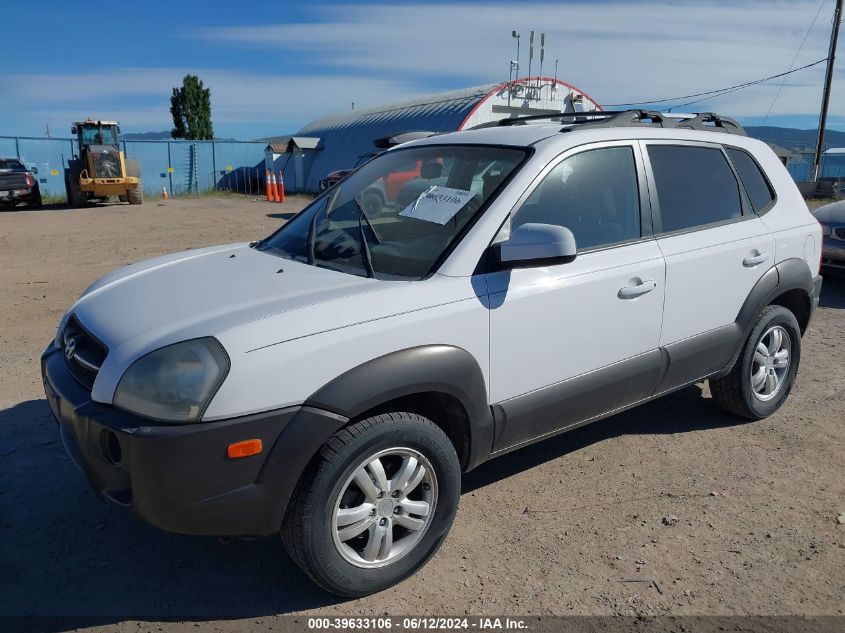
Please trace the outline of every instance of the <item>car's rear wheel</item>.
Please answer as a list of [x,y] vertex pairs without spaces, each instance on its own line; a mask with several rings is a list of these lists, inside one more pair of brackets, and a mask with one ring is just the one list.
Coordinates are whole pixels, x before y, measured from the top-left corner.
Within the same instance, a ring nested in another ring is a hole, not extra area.
[[801,343],[801,333],[799,325],[793,313],[784,307],[773,305],[763,309],[754,325],[733,368],[725,377],[710,380],[710,387],[713,397],[722,408],[739,416],[751,419],[762,419],[773,413],[784,403],[792,388],[800,361]]
[[323,446],[292,497],[283,525],[282,536],[287,551],[301,569],[326,590],[342,596],[362,596],[385,589],[410,576],[433,556],[446,536],[455,516],[460,492],[460,468],[455,450],[445,433],[429,420],[416,414],[397,412],[367,418],[341,430]]

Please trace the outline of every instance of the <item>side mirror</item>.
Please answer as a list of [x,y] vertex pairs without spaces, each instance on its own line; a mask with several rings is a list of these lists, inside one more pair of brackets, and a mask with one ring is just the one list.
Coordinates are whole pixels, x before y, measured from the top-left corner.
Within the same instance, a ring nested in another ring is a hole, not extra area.
[[37,167],[34,166],[30,168],[30,172],[35,175],[39,174],[38,173],[38,171]]
[[71,130],[71,134],[74,135],[78,134],[77,133],[77,128],[76,126],[72,126]]
[[567,228],[555,225],[536,223],[528,223],[520,226],[513,231],[508,240],[498,245],[499,261],[506,267],[513,267],[520,264],[537,266],[568,262],[574,260],[577,251],[575,238],[572,232]]

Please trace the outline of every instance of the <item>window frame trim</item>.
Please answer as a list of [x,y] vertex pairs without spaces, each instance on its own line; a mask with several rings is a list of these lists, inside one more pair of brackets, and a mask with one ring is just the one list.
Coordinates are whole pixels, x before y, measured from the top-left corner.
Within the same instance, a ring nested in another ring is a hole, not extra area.
[[[680,235],[737,223],[759,217],[754,212],[741,181],[731,161],[723,144],[715,142],[679,139],[639,139],[649,190],[649,194],[652,212],[652,221],[654,232],[654,237],[658,239]],[[648,145],[663,145],[708,148],[720,151],[734,177],[740,202],[741,213],[739,217],[722,220],[671,231],[664,231],[655,175],[648,151]]]
[[[778,192],[772,184],[765,171],[761,166],[754,155],[746,149],[726,142],[723,147],[730,163],[735,170],[736,176],[741,185],[744,192],[748,199],[749,207],[752,213],[760,217],[769,212],[778,203]],[[762,177],[772,196],[770,202],[759,211],[754,210],[744,182],[728,152],[728,148],[742,152],[750,158]]]
[[570,147],[553,158],[541,169],[519,197],[506,216],[496,232],[488,247],[487,252],[495,245],[496,239],[506,225],[551,172],[567,159],[582,153],[589,151],[619,147],[627,147],[631,149],[636,173],[639,198],[640,237],[577,250],[576,256],[600,251],[613,249],[654,239],[652,220],[652,215],[642,152],[637,139],[618,139],[614,140],[589,142]]

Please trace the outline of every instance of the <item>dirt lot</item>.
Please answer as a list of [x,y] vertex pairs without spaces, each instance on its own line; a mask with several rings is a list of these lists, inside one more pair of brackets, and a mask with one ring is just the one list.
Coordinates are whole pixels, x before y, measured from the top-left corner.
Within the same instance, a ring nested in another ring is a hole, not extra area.
[[138,621],[172,620],[155,630],[193,630],[196,622],[222,620],[214,628],[228,630],[267,628],[275,616],[289,613],[358,614],[843,614],[845,589],[845,527],[835,520],[845,509],[845,415],[845,282],[827,279],[819,311],[806,338],[798,382],[785,408],[768,420],[746,425],[718,410],[703,385],[689,388],[651,404],[490,462],[466,476],[458,518],[444,548],[424,570],[398,587],[361,600],[337,601],[313,587],[287,558],[278,539],[226,542],[165,534],[98,500],[64,453],[40,386],[38,358],[63,312],[91,281],[117,266],[167,252],[264,236],[304,202],[292,199],[284,206],[240,198],[197,198],[73,210],[59,208],[0,213],[0,593],[0,614],[76,615],[86,622],[135,631]]

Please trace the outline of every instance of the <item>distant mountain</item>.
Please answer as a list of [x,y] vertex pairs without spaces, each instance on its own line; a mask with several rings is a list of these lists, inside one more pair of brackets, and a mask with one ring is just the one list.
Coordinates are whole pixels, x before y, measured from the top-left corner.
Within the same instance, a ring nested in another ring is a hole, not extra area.
[[171,138],[171,132],[169,131],[136,133],[125,133],[121,135],[124,140],[166,140]]
[[[748,126],[744,128],[749,136],[762,140],[771,144],[775,144],[795,152],[810,152],[814,151],[817,135],[817,129],[806,130],[768,126]],[[827,130],[825,136],[825,147],[845,147],[845,132],[833,130]]]

